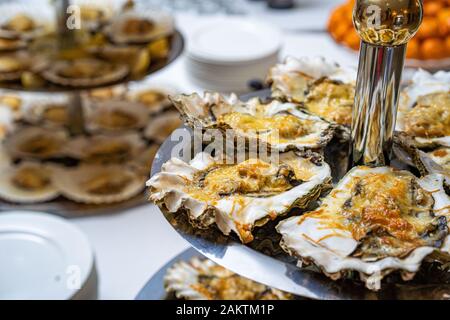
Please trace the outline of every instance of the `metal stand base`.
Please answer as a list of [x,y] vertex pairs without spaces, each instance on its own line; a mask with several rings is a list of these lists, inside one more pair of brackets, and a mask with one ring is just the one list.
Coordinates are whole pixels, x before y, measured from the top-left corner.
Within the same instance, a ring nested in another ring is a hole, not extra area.
[[392,141],[396,118],[400,84],[406,50],[406,45],[390,47],[377,46],[362,42],[360,55],[358,75],[353,112],[353,116],[349,164],[349,168],[359,165],[381,166],[389,164],[391,155]]

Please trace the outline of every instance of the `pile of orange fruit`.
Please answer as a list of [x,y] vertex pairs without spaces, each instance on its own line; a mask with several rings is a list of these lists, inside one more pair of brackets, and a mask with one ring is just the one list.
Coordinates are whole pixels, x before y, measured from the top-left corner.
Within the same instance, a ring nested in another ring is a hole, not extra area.
[[[450,58],[450,0],[423,0],[424,12],[424,16],[422,24],[419,30],[413,39],[409,42],[407,50],[407,58],[411,59],[430,60],[434,60]],[[327,28],[334,40],[354,50],[359,50],[360,39],[353,25],[352,18],[352,11],[356,0],[347,0],[345,3],[334,9],[329,19]]]

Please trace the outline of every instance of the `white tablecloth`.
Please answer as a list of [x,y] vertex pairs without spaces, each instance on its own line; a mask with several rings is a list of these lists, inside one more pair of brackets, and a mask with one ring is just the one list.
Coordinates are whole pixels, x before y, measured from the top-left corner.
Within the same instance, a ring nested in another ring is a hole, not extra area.
[[[149,278],[170,259],[189,246],[169,225],[155,206],[151,205],[147,205],[116,214],[82,218],[72,220],[87,234],[96,253],[96,260],[99,277],[99,299],[133,299]],[[308,5],[292,11],[268,11],[260,4],[255,5],[255,15],[267,21],[272,21],[284,30],[284,46],[281,57],[289,55],[300,56],[327,55],[343,65],[357,65],[357,55],[344,50],[336,45],[327,34],[306,31],[312,29],[324,28],[329,9],[341,0],[321,0],[322,5]],[[186,92],[202,90],[190,84],[184,68],[184,58],[181,57],[169,67],[154,76],[154,81],[171,84]],[[187,30],[202,18],[180,15],[177,18],[179,30]],[[302,28],[304,32],[297,32]]]

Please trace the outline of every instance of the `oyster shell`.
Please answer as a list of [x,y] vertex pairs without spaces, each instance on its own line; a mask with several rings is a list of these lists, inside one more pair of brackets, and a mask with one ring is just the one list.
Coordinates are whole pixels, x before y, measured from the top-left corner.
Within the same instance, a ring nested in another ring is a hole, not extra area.
[[420,70],[414,76],[411,84],[404,89],[401,96],[396,129],[400,131],[404,131],[408,134],[414,137],[419,147],[445,146],[450,147],[450,72],[441,71],[433,74]]
[[24,72],[30,69],[30,64],[31,62],[28,55],[20,52],[21,53],[6,54],[0,56],[0,81],[14,81],[19,80]]
[[435,162],[441,166],[448,171],[450,177],[450,147],[442,147],[428,153],[428,156]]
[[103,204],[121,202],[129,199],[140,193],[145,188],[145,178],[136,173],[132,170],[120,165],[93,165],[85,164],[72,169],[70,168],[58,168],[56,172],[55,183],[63,196],[73,201],[88,204]]
[[238,235],[242,242],[247,243],[253,240],[252,229],[256,226],[262,226],[268,221],[286,213],[292,207],[304,208],[313,200],[327,187],[330,180],[330,168],[319,155],[310,152],[298,153],[292,151],[280,154],[279,159],[279,164],[273,164],[257,159],[251,159],[232,165],[224,163],[206,153],[200,153],[188,164],[177,158],[173,158],[164,164],[161,172],[155,175],[147,182],[150,192],[150,200],[159,205],[162,209],[174,213],[187,214],[191,223],[196,227],[205,228],[215,223],[226,236],[232,231]]
[[170,98],[187,123],[193,127],[207,129],[216,128],[222,130],[224,134],[227,129],[231,129],[238,135],[251,142],[258,142],[262,144],[267,144],[269,148],[273,150],[284,151],[294,149],[300,150],[309,149],[318,149],[323,147],[333,138],[335,126],[317,116],[311,115],[300,110],[296,104],[290,103],[283,103],[275,100],[267,104],[263,104],[256,98],[244,103],[239,100],[235,94],[225,97],[217,93],[207,93],[202,97],[195,93],[189,96],[181,95]]
[[0,106],[3,107],[10,109],[14,116],[14,120],[18,120],[22,117],[23,109],[23,100],[19,95],[11,94],[4,94],[0,96]]
[[173,105],[172,104],[169,99],[169,96],[175,95],[179,91],[166,85],[138,84],[134,84],[129,87],[129,91],[127,94],[127,99],[131,101],[139,103],[146,107],[149,111],[151,115],[159,112]]
[[92,107],[87,109],[87,129],[92,132],[117,132],[133,130],[142,128],[146,125],[148,118],[148,111],[142,106],[119,100],[115,101],[112,100],[99,103]]
[[59,193],[53,182],[53,171],[51,167],[42,164],[31,162],[24,162],[16,166],[11,166],[3,168],[0,172],[0,198],[10,202],[21,203],[37,203],[50,201],[58,197]]
[[195,257],[188,262],[180,261],[169,268],[164,278],[164,282],[165,288],[168,293],[173,293],[178,299],[195,300],[290,300],[294,296],[266,286],[240,276],[216,264],[210,260],[202,259]]
[[108,163],[121,163],[134,158],[144,149],[144,143],[138,134],[126,134],[128,135],[112,136],[98,135],[90,137],[81,137],[71,140],[67,145],[67,154],[84,162],[89,163],[105,164]]
[[169,111],[154,117],[149,121],[147,126],[144,131],[144,136],[148,139],[153,141],[157,143],[163,143],[171,134],[171,133],[182,125],[182,121],[178,112],[174,111]]
[[5,141],[5,146],[12,157],[17,158],[46,159],[62,156],[64,153],[64,147],[68,140],[68,135],[66,131],[62,130],[52,130],[39,127],[24,127],[7,137]]
[[342,68],[336,63],[325,59],[321,57],[305,57],[297,59],[292,57],[288,57],[285,62],[277,65],[271,69],[267,81],[271,84],[273,97],[291,102],[300,103],[306,110],[323,118],[341,125],[350,126],[351,122],[352,108],[354,100],[356,76],[356,71],[349,68]]
[[103,5],[99,5],[92,3],[87,2],[85,3],[80,3],[79,6],[80,10],[81,28],[90,31],[94,32],[99,30],[103,26],[111,20],[113,13],[111,8],[104,4]]
[[77,59],[72,61],[64,60],[57,61],[51,64],[50,67],[42,72],[42,76],[47,80],[55,84],[74,87],[86,87],[110,84],[119,80],[127,76],[129,72],[129,68],[123,64],[110,63],[102,60],[91,58],[85,58],[81,59]]
[[373,168],[365,167],[356,167],[348,173],[322,202],[318,209],[306,213],[300,217],[293,217],[280,222],[276,229],[283,235],[281,245],[288,253],[299,258],[299,266],[302,262],[315,264],[327,275],[335,280],[346,275],[351,271],[357,271],[369,290],[379,290],[383,277],[398,269],[405,280],[411,279],[418,270],[423,260],[441,246],[448,233],[445,209],[442,208],[442,186],[429,181],[429,176],[419,179],[406,171],[399,171],[386,167]]
[[128,11],[116,17],[109,25],[105,27],[104,31],[113,42],[119,44],[143,44],[162,37],[168,36],[174,32],[174,25],[172,17],[162,12],[154,12],[146,10],[141,11]]

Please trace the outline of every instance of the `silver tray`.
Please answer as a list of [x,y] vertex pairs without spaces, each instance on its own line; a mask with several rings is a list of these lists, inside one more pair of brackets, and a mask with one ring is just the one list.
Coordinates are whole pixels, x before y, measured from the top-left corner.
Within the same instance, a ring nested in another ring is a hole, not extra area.
[[[432,264],[420,273],[411,282],[404,282],[398,279],[394,279],[389,283],[384,283],[382,290],[375,292],[367,290],[362,283],[351,280],[345,280],[333,281],[322,274],[311,270],[301,269],[295,265],[295,261],[279,248],[273,247],[273,243],[269,244],[264,241],[269,235],[273,237],[276,233],[270,223],[265,227],[255,231],[255,240],[249,245],[244,245],[235,238],[223,236],[218,230],[199,231],[192,228],[187,221],[183,221],[184,215],[174,215],[167,212],[162,212],[175,231],[185,239],[195,249],[208,258],[228,269],[240,275],[271,287],[300,296],[315,299],[446,299],[450,299],[450,273],[438,274]],[[173,141],[169,138],[162,144],[153,163],[152,170],[152,175],[160,172],[162,164],[169,160],[173,148],[180,141]],[[242,98],[248,98],[252,96],[267,97],[267,90]],[[332,166],[333,176],[340,175]],[[182,155],[180,158],[186,161],[191,159],[184,159]],[[182,128],[192,133],[190,129]],[[328,154],[337,154],[332,151]]]

